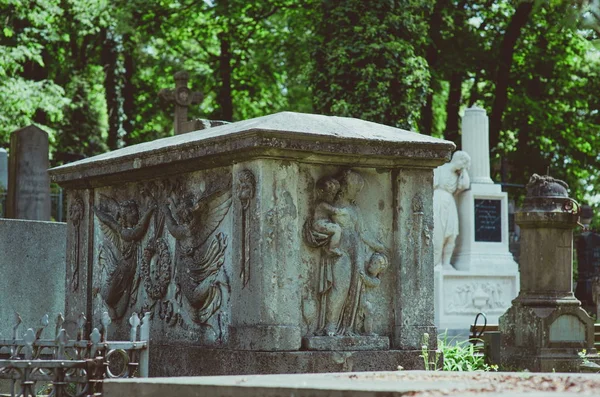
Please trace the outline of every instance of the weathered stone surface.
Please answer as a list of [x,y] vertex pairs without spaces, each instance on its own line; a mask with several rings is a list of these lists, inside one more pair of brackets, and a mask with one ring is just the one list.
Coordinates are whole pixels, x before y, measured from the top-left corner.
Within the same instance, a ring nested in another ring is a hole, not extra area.
[[[421,350],[372,350],[336,351],[281,351],[273,352],[221,349],[209,349],[196,346],[186,346],[170,344],[163,345],[151,344],[150,376],[187,376],[275,374],[370,371],[382,370],[387,371],[396,369],[399,365],[408,370],[424,369],[424,363]],[[435,357],[435,351],[429,351],[430,357]]]
[[[230,373],[228,367],[239,366],[240,373],[259,371],[292,371],[296,368],[328,371],[337,369],[328,361],[318,365],[318,357],[355,357],[368,369],[368,351],[301,352],[302,337],[323,336],[345,337],[379,335],[390,340],[393,351],[377,350],[377,354],[386,354],[384,362],[417,358],[427,332],[431,349],[435,349],[436,331],[433,324],[432,169],[448,158],[452,143],[360,120],[291,113],[282,113],[142,144],[56,168],[50,173],[67,188],[70,208],[68,281],[72,288],[67,300],[68,311],[84,309],[95,326],[102,311],[109,311],[115,331],[111,338],[121,339],[127,336],[126,318],[133,312],[151,312],[151,364],[158,376],[184,363],[198,373]],[[194,362],[209,353],[226,361],[218,366],[215,358],[208,367]],[[387,349],[390,345],[377,343],[370,348]]]
[[365,336],[336,336],[332,337],[328,336],[316,336],[308,337],[303,339],[302,347],[307,350],[328,351],[361,350],[388,350],[390,346],[389,337],[373,336],[367,335]]
[[581,359],[577,353],[585,348],[591,361],[599,359],[594,346],[594,321],[580,306],[580,302],[574,297],[572,289],[572,230],[576,227],[579,216],[573,209],[578,207],[567,195],[566,184],[553,178],[534,174],[527,186],[528,193],[521,210],[516,213],[516,221],[521,228],[522,238],[520,293],[505,314],[500,317],[499,328],[502,334],[502,345],[501,358],[504,365],[512,368],[545,371],[578,372]]
[[238,397],[277,397],[284,396],[307,397],[397,397],[403,396],[430,397],[440,396],[533,397],[551,396],[560,397],[586,395],[596,395],[600,384],[597,375],[536,374],[492,373],[474,373],[407,371],[375,372],[344,374],[318,374],[209,377],[132,379],[110,380],[105,382],[103,392],[108,397],[128,396],[133,397],[160,397],[174,395],[181,397],[194,397],[200,395]]
[[[65,279],[66,223],[0,219],[0,275],[0,333],[7,338],[12,338],[12,327],[14,323],[14,311],[19,312],[23,321],[23,326],[28,328],[38,326],[41,318],[45,313],[53,317],[60,312],[64,312],[65,296]],[[23,333],[26,328],[20,328]]]
[[357,119],[285,112],[238,122],[209,129],[157,140],[132,146],[55,168],[51,172],[53,180],[65,186],[99,186],[110,183],[121,183],[155,175],[171,174],[194,170],[210,168],[254,158],[284,158],[308,163],[380,167],[414,166],[435,167],[448,160],[454,145],[450,142],[387,126]]
[[6,218],[48,221],[51,217],[50,184],[50,179],[47,171],[49,167],[48,151],[49,146],[47,133],[36,126],[32,125],[15,131],[11,134],[8,189]]

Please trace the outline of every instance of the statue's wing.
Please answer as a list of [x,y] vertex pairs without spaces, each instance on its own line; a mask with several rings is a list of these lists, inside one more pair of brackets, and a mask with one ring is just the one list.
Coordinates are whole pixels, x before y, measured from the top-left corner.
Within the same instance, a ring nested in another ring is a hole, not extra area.
[[112,198],[106,195],[100,194],[100,203],[98,207],[94,207],[94,211],[97,213],[97,217],[99,220],[100,228],[103,233],[113,244],[117,248],[118,252],[122,252],[122,242],[119,233],[111,227],[110,223],[117,224],[115,217],[117,217],[120,211],[118,202]]
[[203,198],[197,203],[193,209],[193,212],[195,228],[194,232],[198,242],[198,245],[202,245],[217,228],[220,224],[229,210],[232,200],[231,189],[225,189],[227,190],[218,191],[208,196]]

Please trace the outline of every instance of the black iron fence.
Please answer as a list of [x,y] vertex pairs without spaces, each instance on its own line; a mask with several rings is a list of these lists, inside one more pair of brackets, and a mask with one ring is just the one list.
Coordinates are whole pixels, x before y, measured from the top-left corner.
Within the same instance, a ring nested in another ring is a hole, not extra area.
[[150,313],[146,313],[142,319],[135,313],[129,318],[130,331],[129,341],[107,341],[108,327],[111,323],[108,313],[103,313],[100,328],[94,328],[86,340],[83,332],[86,320],[82,313],[79,317],[77,335],[75,339],[69,339],[63,326],[64,320],[61,314],[57,317],[53,338],[42,338],[44,331],[49,325],[48,315],[43,316],[39,328],[29,328],[23,335],[19,331],[22,318],[16,313],[11,339],[3,339],[0,335],[0,378],[10,382],[10,392],[1,396],[24,397],[33,397],[41,393],[54,397],[75,397],[102,396],[102,381],[107,378],[148,377],[148,353]]

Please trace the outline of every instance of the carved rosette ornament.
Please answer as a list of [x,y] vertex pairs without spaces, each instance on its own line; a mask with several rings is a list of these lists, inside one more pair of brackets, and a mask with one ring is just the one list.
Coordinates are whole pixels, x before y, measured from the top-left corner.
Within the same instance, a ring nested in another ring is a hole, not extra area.
[[73,199],[69,208],[69,218],[75,230],[75,248],[74,253],[75,257],[72,263],[74,263],[74,268],[71,281],[71,287],[73,291],[77,291],[80,283],[79,277],[80,259],[80,242],[81,236],[80,229],[81,221],[83,218],[85,209],[83,199],[79,196],[75,196]]
[[242,248],[240,277],[242,281],[242,289],[248,284],[250,276],[250,245],[249,216],[249,212],[248,212],[250,204],[255,195],[256,185],[256,179],[253,173],[249,170],[245,169],[240,172],[238,176],[239,185],[238,189],[238,198],[242,206]]

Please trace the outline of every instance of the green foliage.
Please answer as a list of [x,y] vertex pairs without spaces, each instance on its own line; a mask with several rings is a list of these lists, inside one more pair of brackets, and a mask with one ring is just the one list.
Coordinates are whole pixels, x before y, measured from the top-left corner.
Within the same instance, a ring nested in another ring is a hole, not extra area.
[[[355,0],[264,0],[256,3],[243,0],[164,0],[159,2],[136,0],[0,0],[3,25],[0,30],[0,146],[8,146],[8,133],[34,122],[50,133],[55,164],[122,146],[171,135],[173,104],[161,103],[157,96],[159,89],[173,87],[173,72],[189,70],[191,89],[204,92],[203,104],[190,109],[189,118],[240,120],[286,110],[356,117],[423,132],[460,142],[459,112],[475,103],[493,113],[500,65],[510,61],[506,103],[499,122],[498,144],[492,148],[496,181],[525,184],[532,173],[550,173],[569,182],[574,199],[590,202],[599,211],[600,167],[600,53],[596,45],[600,28],[595,12],[599,8],[599,1],[536,0],[525,24],[515,33],[509,29],[520,3],[510,0],[486,0],[479,2],[460,0],[397,0],[374,2]],[[499,57],[508,34],[516,34],[511,59]]]
[[359,0],[345,1],[322,1],[322,17],[318,29],[320,40],[315,53],[315,67],[313,71],[313,101],[315,110],[320,113],[353,117],[405,128],[416,128],[420,107],[424,104],[429,78],[429,71],[422,52],[427,25],[423,17],[428,11],[431,4],[425,1],[404,1],[366,2]]
[[438,340],[438,346],[442,353],[444,358],[443,371],[497,371],[497,366],[491,366],[486,363],[483,355],[478,354],[477,347],[468,341],[456,341],[448,340],[447,334],[443,333]]

